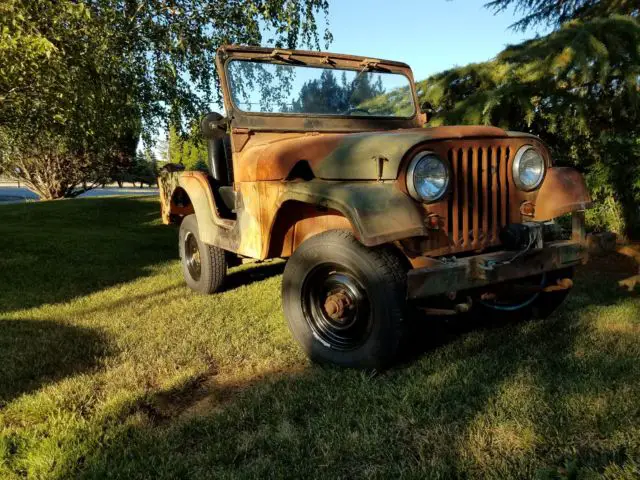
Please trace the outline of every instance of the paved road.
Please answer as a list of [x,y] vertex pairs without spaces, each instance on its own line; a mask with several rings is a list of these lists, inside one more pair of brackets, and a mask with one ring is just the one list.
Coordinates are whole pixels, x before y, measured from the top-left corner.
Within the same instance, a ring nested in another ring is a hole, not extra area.
[[[108,187],[106,188],[99,188],[91,190],[79,196],[82,197],[105,196],[122,195],[158,195],[158,188],[126,188]],[[5,203],[23,202],[29,200],[38,200],[38,196],[25,188],[20,188],[13,186],[0,186],[0,204]]]

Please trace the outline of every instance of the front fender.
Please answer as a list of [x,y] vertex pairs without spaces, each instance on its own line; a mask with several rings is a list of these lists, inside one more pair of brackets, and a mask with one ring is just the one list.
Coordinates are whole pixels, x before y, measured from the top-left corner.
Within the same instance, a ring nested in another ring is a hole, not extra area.
[[298,201],[336,210],[343,214],[352,224],[356,236],[365,246],[373,246],[410,237],[427,235],[427,231],[421,212],[414,202],[407,195],[396,188],[393,183],[373,182],[335,182],[312,180],[312,181],[288,184],[282,193],[279,204],[292,200]]
[[584,210],[592,206],[592,201],[583,177],[577,170],[567,167],[552,167],[547,172],[544,180],[536,199],[535,214],[534,221],[547,221],[571,212]]

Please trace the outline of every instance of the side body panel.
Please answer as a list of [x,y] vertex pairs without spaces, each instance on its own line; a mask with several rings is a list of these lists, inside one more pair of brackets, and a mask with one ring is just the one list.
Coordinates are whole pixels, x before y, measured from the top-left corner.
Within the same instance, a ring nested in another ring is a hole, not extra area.
[[214,196],[205,174],[201,172],[178,173],[178,184],[174,194],[181,188],[191,201],[188,207],[178,207],[172,202],[163,202],[163,218],[168,219],[179,212],[196,213],[200,236],[204,242],[250,258],[263,259],[274,256],[289,256],[307,236],[334,228],[352,229],[363,244],[372,246],[412,236],[424,235],[426,231],[420,211],[409,198],[395,187],[394,183],[370,182],[355,183],[347,182],[328,182],[317,180],[306,182],[245,182],[236,184],[240,204],[237,209],[237,220],[222,219],[217,213]]
[[[163,218],[167,223],[173,215],[184,215],[195,211],[198,218],[201,237],[206,242],[250,258],[262,259],[290,255],[305,238],[331,228],[349,228],[367,247],[398,240],[414,266],[419,266],[429,257],[483,249],[499,245],[498,233],[503,225],[531,220],[544,221],[572,211],[582,210],[590,205],[590,199],[581,175],[573,169],[550,167],[541,188],[532,192],[522,192],[514,187],[511,169],[515,153],[520,146],[533,143],[546,152],[538,140],[531,138],[506,138],[447,140],[420,144],[415,148],[432,150],[451,162],[453,175],[452,190],[442,201],[427,205],[416,202],[405,193],[404,162],[414,154],[410,151],[401,162],[398,179],[377,181],[293,180],[255,180],[234,183],[238,194],[237,221],[220,217],[207,176],[201,172],[172,173],[169,181],[161,182],[163,202]],[[190,199],[190,205],[182,206],[166,200],[169,189],[183,190]],[[520,211],[524,202],[534,206],[536,215],[527,217]]]

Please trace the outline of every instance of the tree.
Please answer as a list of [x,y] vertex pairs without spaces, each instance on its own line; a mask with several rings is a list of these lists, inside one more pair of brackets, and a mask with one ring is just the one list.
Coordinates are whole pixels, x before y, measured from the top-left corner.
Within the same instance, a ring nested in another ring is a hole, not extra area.
[[130,100],[132,79],[105,43],[102,25],[82,3],[49,1],[27,2],[9,0],[2,3],[0,20],[0,132],[5,141],[0,144],[0,168],[8,176],[19,179],[42,198],[47,199],[75,196],[104,182],[112,170],[129,161],[135,150],[141,126],[138,106]]
[[[619,15],[593,19],[590,12],[587,20],[575,19],[564,23],[549,35],[508,47],[493,60],[453,69],[437,74],[418,84],[421,100],[431,102],[436,110],[430,124],[483,123],[538,134],[551,147],[556,162],[575,166],[586,173],[589,186],[598,206],[587,213],[591,228],[608,228],[621,233],[632,234],[640,228],[638,205],[640,200],[640,25],[635,17]],[[594,9],[613,2],[589,2]],[[489,6],[513,4],[506,0],[502,2],[492,2]],[[522,5],[534,4],[538,6],[547,3],[522,1]],[[586,7],[575,11],[587,12]],[[551,15],[545,18],[559,20]]]
[[525,30],[530,27],[541,24],[558,28],[567,21],[578,19],[585,20],[591,20],[617,14],[637,17],[640,13],[640,4],[635,0],[491,0],[485,6],[497,13],[513,8],[518,12],[523,12],[525,16],[511,26],[517,30]]
[[[181,133],[213,103],[220,100],[218,77],[213,67],[216,48],[225,43],[259,44],[263,42],[263,29],[272,37],[265,41],[275,46],[292,48],[300,43],[318,48],[320,39],[314,16],[328,9],[327,0],[260,0],[212,2],[204,0],[139,1],[123,0],[5,0],[0,5],[0,129],[4,137],[12,139],[11,145],[0,145],[0,168],[5,175],[20,176],[28,186],[45,198],[78,195],[83,189],[100,183],[112,173],[114,160],[130,154],[130,137],[142,135],[150,144],[154,131],[171,122]],[[329,43],[331,36],[325,31],[324,40]]]
[[308,80],[302,86],[298,98],[292,101],[292,112],[300,112],[326,114],[340,112],[346,112],[349,108],[349,93],[350,87],[343,76],[343,86],[338,83],[332,70],[323,70],[319,79]]
[[206,161],[208,155],[206,146],[200,137],[198,128],[194,127],[188,136],[179,135],[175,127],[171,126],[168,133],[168,142],[169,158],[172,163],[178,163],[184,165],[186,170],[201,170],[205,171],[208,169]]
[[292,112],[299,112],[325,114],[346,113],[359,108],[364,108],[363,104],[383,94],[384,88],[380,77],[373,83],[371,74],[362,72],[349,82],[344,71],[339,84],[332,70],[324,70],[321,74],[319,79],[308,80],[302,85],[298,98],[292,102]]

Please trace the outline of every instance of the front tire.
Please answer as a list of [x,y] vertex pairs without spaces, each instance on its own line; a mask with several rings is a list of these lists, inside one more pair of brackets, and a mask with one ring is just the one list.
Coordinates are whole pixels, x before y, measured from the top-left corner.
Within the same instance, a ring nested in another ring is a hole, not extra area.
[[307,240],[296,250],[287,263],[283,276],[282,293],[284,312],[292,334],[310,358],[315,362],[356,368],[379,369],[389,366],[395,358],[402,339],[405,325],[406,269],[397,255],[386,247],[367,248],[354,238],[350,231],[332,230],[314,236]]
[[223,283],[227,273],[227,261],[225,251],[217,247],[203,243],[200,238],[196,216],[192,214],[185,217],[180,226],[179,235],[179,249],[184,278],[188,286],[194,291],[205,294],[209,294],[219,290]]

